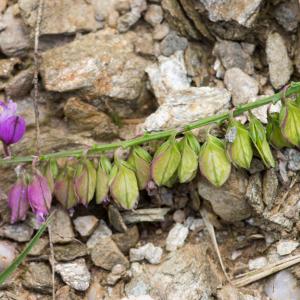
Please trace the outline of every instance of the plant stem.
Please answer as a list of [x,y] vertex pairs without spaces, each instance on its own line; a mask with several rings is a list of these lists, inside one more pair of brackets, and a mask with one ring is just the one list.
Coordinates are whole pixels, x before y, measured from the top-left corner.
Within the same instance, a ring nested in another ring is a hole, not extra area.
[[[187,125],[180,129],[172,129],[158,132],[146,133],[143,135],[127,141],[122,141],[109,144],[97,144],[93,145],[86,155],[95,155],[95,154],[113,150],[120,147],[126,148],[142,144],[154,140],[165,139],[174,134],[178,135],[190,130],[202,127],[214,123],[219,123],[223,122],[230,117],[230,112],[224,113],[204,118]],[[234,116],[238,116],[248,111],[272,103],[274,104],[282,98],[282,91],[275,94],[238,107],[232,112]],[[42,161],[52,158],[73,157],[77,157],[82,155],[87,151],[82,149],[76,149],[78,150],[59,151],[59,152],[42,155],[38,158]],[[26,156],[24,157],[17,157],[9,159],[0,159],[0,166],[11,164],[28,163],[33,161],[34,156]],[[288,89],[284,89],[285,95],[287,97],[300,92],[300,82],[295,82],[290,85]]]

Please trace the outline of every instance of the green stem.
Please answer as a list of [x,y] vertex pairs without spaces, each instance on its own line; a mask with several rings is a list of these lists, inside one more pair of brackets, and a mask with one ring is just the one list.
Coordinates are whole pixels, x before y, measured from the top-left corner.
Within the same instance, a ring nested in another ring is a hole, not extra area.
[[[198,128],[214,123],[220,123],[230,118],[231,113],[229,112],[220,114],[201,119],[183,127],[182,129],[174,129],[150,133],[146,133],[143,135],[127,141],[122,141],[109,144],[95,144],[88,152],[88,154],[93,155],[103,152],[113,150],[120,147],[126,148],[145,143],[154,140],[165,139],[174,134],[178,135],[183,133],[183,132]],[[274,104],[282,98],[282,91],[271,96],[263,98],[253,102],[237,107],[233,112],[233,116],[237,116],[256,108],[272,103]],[[60,151],[59,152],[42,155],[39,158],[42,162],[51,158],[72,157],[77,157],[82,155],[87,150],[79,149],[78,150]],[[28,163],[33,161],[34,156],[27,156],[25,157],[17,157],[9,159],[0,159],[0,166],[11,164]],[[300,92],[300,82],[295,82],[290,85],[289,88],[285,89],[285,96],[287,97]]]

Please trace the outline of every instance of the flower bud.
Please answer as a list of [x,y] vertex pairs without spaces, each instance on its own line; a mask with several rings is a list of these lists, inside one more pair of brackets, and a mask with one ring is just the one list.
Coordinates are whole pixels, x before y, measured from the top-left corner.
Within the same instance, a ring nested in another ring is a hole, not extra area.
[[75,171],[73,167],[68,165],[66,165],[59,175],[55,181],[54,189],[54,193],[55,197],[62,205],[64,208],[69,209],[73,207],[77,204],[77,198],[75,192],[74,182],[73,180]]
[[193,178],[194,179],[197,173],[198,165],[198,157],[200,150],[200,145],[198,141],[194,135],[190,132],[186,132],[184,137],[178,144],[181,155],[181,160],[178,169],[178,174],[179,182],[182,183],[190,182]]
[[179,149],[174,136],[172,136],[158,148],[154,156],[151,166],[151,174],[153,179],[158,186],[165,185],[172,177],[177,170],[180,163],[181,157]]
[[226,145],[226,152],[229,159],[233,164],[237,167],[248,169],[250,168],[251,163],[253,155],[251,140],[248,130],[238,121],[232,118],[229,123],[226,135],[227,142]]
[[151,174],[150,170],[151,160],[151,155],[145,150],[142,147],[138,146],[133,148],[130,154],[127,162],[132,166],[135,171],[136,177],[137,177],[138,185],[140,190],[145,189],[147,185],[150,180]]
[[286,140],[282,134],[281,129],[279,123],[279,113],[273,113],[268,115],[268,123],[266,128],[266,132],[267,138],[269,142],[274,148],[279,150],[286,147],[292,147],[292,145]]
[[47,178],[49,186],[52,193],[54,190],[55,178],[57,177],[58,173],[58,166],[56,160],[52,159],[50,159],[47,163],[44,169],[43,175]]
[[126,209],[132,209],[136,204],[138,200],[139,192],[138,188],[138,184],[135,173],[130,164],[122,160],[115,160],[115,164],[112,170],[110,190],[112,196],[115,202],[119,204],[122,207]]
[[23,118],[19,116],[12,116],[2,122],[0,122],[0,139],[7,145],[13,144],[16,143],[21,140],[25,132],[26,128],[25,122]]
[[282,107],[280,112],[279,121],[281,129],[282,134],[288,142],[295,146],[300,147],[300,107],[294,101],[290,100],[286,100]]
[[231,171],[231,165],[226,155],[224,142],[217,138],[209,134],[208,133],[207,140],[201,148],[199,156],[199,164],[200,170],[203,176],[207,178],[211,183],[217,187],[221,186],[225,183],[229,176]]
[[32,210],[36,215],[38,220],[40,221],[44,221],[45,216],[49,213],[51,206],[52,199],[52,195],[47,179],[43,176],[37,171],[34,172],[36,172],[31,179],[29,184],[28,187],[28,200]]
[[9,192],[8,197],[8,206],[10,207],[11,213],[11,223],[14,223],[18,221],[22,221],[26,219],[26,216],[28,211],[29,205],[27,197],[27,187],[25,183],[23,178],[19,178],[15,184],[12,187]]
[[109,188],[109,175],[111,171],[112,167],[110,160],[105,156],[102,156],[99,161],[98,169],[97,169],[96,190],[96,203],[99,204],[106,200],[108,196]]
[[267,140],[266,135],[265,129],[259,120],[250,112],[249,115],[249,131],[250,137],[266,167],[268,168],[276,166],[275,165],[275,161],[272,154],[270,147]]
[[79,163],[76,169],[74,179],[75,192],[79,202],[85,205],[86,205],[92,200],[95,193],[96,185],[96,171],[92,163],[92,162],[87,159],[84,159],[83,161]]

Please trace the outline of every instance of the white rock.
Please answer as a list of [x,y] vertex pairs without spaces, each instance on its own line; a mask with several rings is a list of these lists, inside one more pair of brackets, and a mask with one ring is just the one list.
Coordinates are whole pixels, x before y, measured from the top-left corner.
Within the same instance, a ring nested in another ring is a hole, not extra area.
[[268,262],[266,257],[258,257],[254,259],[250,259],[248,263],[249,270],[254,270],[259,269],[267,265]]
[[291,240],[281,240],[277,245],[277,253],[282,256],[285,255],[287,255],[291,253],[299,246],[299,242]]
[[16,250],[14,245],[11,243],[7,241],[2,241],[4,240],[0,241],[0,272],[3,272],[12,262],[15,258],[16,254]]
[[298,283],[295,277],[288,271],[284,270],[271,277],[267,283],[266,284],[264,290],[267,295],[270,299],[271,300],[281,300],[285,299],[292,300],[299,300],[300,298],[300,288],[298,287]]
[[170,251],[174,251],[178,248],[183,246],[186,238],[187,238],[188,234],[188,227],[187,229],[184,225],[177,223],[175,225],[170,231],[167,238],[166,243],[166,250]]
[[242,251],[240,250],[235,250],[237,251],[233,251],[230,258],[233,262],[235,260],[242,255]]
[[149,6],[145,15],[144,18],[148,23],[154,27],[156,25],[161,23],[163,19],[163,11],[161,7],[162,6],[156,5],[149,5]]
[[92,234],[99,221],[95,216],[91,215],[90,216],[86,216],[78,217],[73,221],[75,228],[80,234],[82,237],[86,237]]
[[106,225],[105,221],[101,220],[99,225],[94,232],[87,242],[87,247],[90,249],[94,247],[98,242],[101,239],[105,237],[108,237],[112,235],[112,232],[110,228]]
[[163,252],[162,248],[160,247],[156,247],[151,243],[147,243],[147,244],[141,247],[135,249],[135,248],[130,249],[130,261],[134,262],[137,261],[141,261],[145,258],[149,263],[154,264],[158,264],[160,263]]
[[184,224],[189,230],[194,231],[199,231],[203,229],[205,225],[203,219],[199,218],[189,217],[185,220]]

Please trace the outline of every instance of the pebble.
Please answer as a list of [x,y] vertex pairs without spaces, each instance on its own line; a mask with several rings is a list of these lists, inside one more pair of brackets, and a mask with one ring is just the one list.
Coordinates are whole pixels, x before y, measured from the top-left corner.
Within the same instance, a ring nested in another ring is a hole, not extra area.
[[299,242],[291,240],[282,240],[278,242],[277,247],[277,253],[282,256],[287,255],[291,253],[299,246]]
[[126,269],[123,265],[119,264],[117,264],[112,268],[111,273],[108,274],[107,279],[106,281],[108,285],[112,285],[112,286],[116,284],[122,277],[122,276],[126,274]]
[[170,30],[168,23],[164,22],[165,23],[155,25],[154,29],[152,35],[153,33],[153,39],[159,41],[166,37],[168,34]]
[[138,242],[140,237],[138,228],[135,224],[135,226],[129,227],[127,231],[128,232],[113,234],[111,237],[112,239],[116,244],[123,254],[127,255],[129,252],[130,248],[134,248]]
[[128,228],[127,227],[124,221],[122,216],[117,208],[113,205],[109,205],[108,212],[108,216],[110,225],[117,231],[122,233],[126,232]]
[[111,236],[112,235],[112,231],[111,230],[106,224],[104,220],[100,220],[100,223],[92,235],[88,240],[86,244],[89,249],[93,248],[102,238]]
[[91,215],[90,216],[86,216],[78,217],[73,221],[76,231],[78,231],[82,237],[87,237],[91,235],[95,229],[98,224],[99,221],[95,216]]
[[188,227],[187,229],[184,225],[177,223],[175,225],[170,231],[166,240],[166,250],[169,251],[174,251],[178,248],[183,246],[186,238],[187,238],[188,234]]
[[7,241],[2,241],[4,240],[0,241],[0,272],[3,272],[11,263],[15,258],[16,256],[16,251],[15,246],[11,243]]
[[48,238],[44,237],[41,237],[38,241],[31,249],[29,253],[30,256],[39,256],[43,254],[47,254],[45,252],[46,247],[49,245],[49,241]]
[[83,291],[87,290],[90,284],[91,276],[84,259],[79,259],[72,262],[66,263],[60,263],[55,265],[55,271],[61,275],[62,279],[66,284],[79,291]]
[[6,225],[2,226],[0,229],[0,236],[3,237],[11,239],[18,242],[26,242],[30,240],[33,234],[33,228],[23,223],[18,223],[20,224]]
[[185,220],[185,212],[182,210],[176,210],[173,215],[173,218],[174,222],[179,223],[183,223]]
[[154,27],[162,22],[163,18],[163,11],[161,7],[162,6],[156,5],[149,5],[149,6],[146,13],[145,12],[144,18],[148,23]]
[[79,257],[83,257],[83,256],[87,255],[87,248],[85,244],[79,241],[76,240],[72,242],[67,244],[59,245],[55,245],[54,248],[54,255],[56,260],[59,261],[70,261],[75,259]]
[[160,45],[160,48],[162,55],[166,56],[170,56],[176,52],[176,51],[185,50],[187,47],[188,46],[188,42],[186,38],[178,36],[175,32],[170,32],[162,41]]
[[288,164],[288,169],[292,171],[299,171],[300,169],[300,151],[299,151],[295,149],[286,149],[285,152],[284,152],[288,159],[287,158]]
[[287,31],[293,31],[297,28],[299,20],[299,5],[298,0],[289,0],[283,2],[276,6],[274,13],[276,19],[279,24]]
[[248,263],[248,266],[250,271],[253,270],[259,269],[267,265],[268,262],[266,257],[258,257],[254,259],[250,259]]
[[145,259],[151,264],[158,264],[160,263],[163,252],[162,248],[154,246],[152,243],[147,243],[145,245],[135,249],[130,249],[130,261],[133,262],[137,261],[141,261]]

